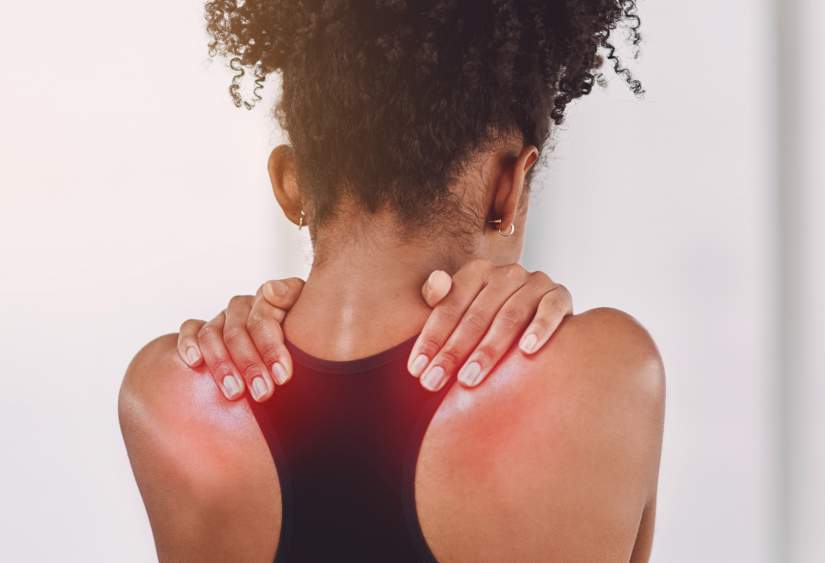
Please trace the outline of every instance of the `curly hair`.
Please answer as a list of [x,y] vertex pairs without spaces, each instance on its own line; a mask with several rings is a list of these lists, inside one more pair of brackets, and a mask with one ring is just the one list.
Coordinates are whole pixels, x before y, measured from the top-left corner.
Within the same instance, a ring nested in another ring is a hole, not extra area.
[[[607,58],[636,95],[644,93],[641,85],[620,62],[608,37],[621,21],[627,22],[631,42],[636,47],[641,38],[635,0],[215,0],[205,3],[209,54],[231,57],[230,66],[237,72],[229,88],[233,99],[240,108],[239,81],[246,67],[254,69],[256,102],[267,74],[282,71],[282,94],[273,112],[293,147],[301,193],[311,204],[310,231],[331,217],[344,194],[372,212],[388,204],[405,224],[428,227],[451,199],[450,188],[475,151],[488,147],[504,134],[512,134],[541,150],[550,134],[551,122],[562,124],[568,103],[591,92],[594,81],[604,86],[600,48],[607,49]],[[532,167],[526,179],[527,188],[537,167]],[[255,104],[244,101],[248,110]]]

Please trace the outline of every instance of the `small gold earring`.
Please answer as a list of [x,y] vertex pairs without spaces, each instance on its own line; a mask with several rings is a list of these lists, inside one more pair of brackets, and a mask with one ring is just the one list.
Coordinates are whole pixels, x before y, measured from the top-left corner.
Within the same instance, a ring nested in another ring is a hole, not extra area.
[[301,209],[300,212],[299,222],[298,226],[298,230],[301,230],[304,224],[304,218],[306,214],[305,213],[303,209]]
[[[504,237],[508,237],[513,235],[515,231],[515,224],[511,223],[507,231],[502,231],[499,227],[498,231],[499,235]],[[493,220],[489,220],[488,223],[502,223],[502,218]]]

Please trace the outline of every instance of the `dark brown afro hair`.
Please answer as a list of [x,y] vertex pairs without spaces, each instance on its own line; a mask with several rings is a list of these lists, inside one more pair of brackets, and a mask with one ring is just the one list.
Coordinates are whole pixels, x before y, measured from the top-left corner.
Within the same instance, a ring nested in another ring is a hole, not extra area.
[[[600,49],[635,94],[643,94],[642,85],[621,65],[607,36],[624,21],[634,47],[640,42],[636,0],[217,0],[207,2],[205,9],[210,54],[231,57],[231,67],[239,72],[229,89],[237,106],[241,106],[238,79],[248,67],[258,79],[254,97],[268,74],[281,70],[283,93],[273,111],[294,150],[301,189],[309,215],[310,232],[333,216],[343,194],[370,212],[388,205],[397,212],[402,224],[429,229],[444,221],[444,210],[458,210],[449,189],[476,151],[489,147],[504,135],[513,135],[541,149],[550,135],[551,123],[562,124],[567,103],[590,92],[595,81],[602,82]],[[528,188],[537,166],[532,167],[526,179]]]

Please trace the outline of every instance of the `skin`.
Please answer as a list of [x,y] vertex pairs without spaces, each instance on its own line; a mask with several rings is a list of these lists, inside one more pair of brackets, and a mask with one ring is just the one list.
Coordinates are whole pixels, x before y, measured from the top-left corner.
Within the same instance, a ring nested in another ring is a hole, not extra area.
[[[485,384],[473,389],[456,384],[448,392],[425,433],[416,469],[416,505],[424,537],[439,561],[647,561],[651,549],[664,411],[665,381],[661,358],[649,334],[628,314],[605,308],[565,317],[547,345],[529,356],[512,346],[490,370]],[[121,426],[132,466],[148,512],[160,561],[272,561],[282,520],[278,479],[269,450],[245,401],[227,401],[214,391],[213,378],[204,366],[190,368],[178,355],[175,333],[152,341],[135,356],[122,383],[119,404]],[[392,214],[385,211],[363,222],[357,209],[343,209],[349,223],[319,228],[315,245],[329,257],[311,271],[298,298],[281,325],[288,339],[314,356],[346,361],[380,352],[422,330],[432,311],[419,297],[419,288],[432,270],[457,271],[456,265],[469,264],[469,269],[514,264],[521,254],[527,204],[521,200],[525,172],[534,160],[536,149],[514,142],[484,155],[474,176],[474,189],[462,191],[467,201],[516,226],[516,235],[503,239],[492,229],[479,229],[468,256],[436,239],[409,245],[398,240]],[[301,205],[291,152],[282,146],[273,151],[268,166],[275,194],[287,217],[297,222]],[[461,359],[434,355],[420,377],[443,363],[459,363]],[[518,268],[502,269],[518,278]]]

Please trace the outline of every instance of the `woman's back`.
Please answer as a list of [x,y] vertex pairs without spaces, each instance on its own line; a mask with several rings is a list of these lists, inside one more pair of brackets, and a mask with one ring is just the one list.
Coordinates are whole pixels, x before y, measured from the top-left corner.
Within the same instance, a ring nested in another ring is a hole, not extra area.
[[[296,357],[295,379],[279,390],[271,404],[227,403],[217,396],[206,373],[201,379],[177,359],[172,339],[158,340],[141,352],[130,367],[121,406],[124,433],[160,552],[173,561],[197,553],[200,560],[268,561],[281,549],[292,550],[288,561],[310,560],[319,553],[331,553],[334,560],[371,560],[364,549],[401,549],[412,560],[424,560],[428,551],[439,561],[562,560],[612,561],[645,560],[650,549],[663,409],[663,376],[659,357],[647,333],[626,314],[603,308],[567,319],[546,349],[531,357],[522,356],[515,345],[492,371],[485,386],[473,389],[450,384],[432,396],[403,370],[411,337],[366,358],[334,362],[301,352],[304,347],[335,346],[335,342],[288,340]],[[324,379],[316,369],[324,366],[353,371]],[[377,359],[388,361],[371,372],[361,369]],[[369,381],[356,381],[359,373]]]
[[282,498],[282,517],[276,562],[333,561],[345,555],[351,560],[404,562],[433,561],[432,556],[418,526],[413,489],[414,472],[419,446],[429,423],[449,387],[445,386],[437,393],[428,392],[406,372],[406,362],[417,335],[368,357],[343,361],[326,360],[308,354],[286,340],[294,365],[294,381],[278,390],[268,402],[248,401],[269,446],[277,469]]

